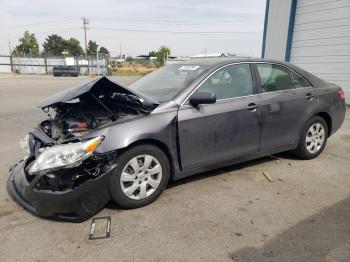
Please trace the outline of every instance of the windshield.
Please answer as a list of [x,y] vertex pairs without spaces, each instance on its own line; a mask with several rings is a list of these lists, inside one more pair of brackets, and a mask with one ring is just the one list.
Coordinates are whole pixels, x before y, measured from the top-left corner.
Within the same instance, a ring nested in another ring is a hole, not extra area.
[[163,102],[167,101],[171,99],[184,88],[188,86],[202,73],[208,68],[208,66],[171,64],[173,65],[167,65],[147,75],[135,82],[128,86],[130,89],[140,93],[158,102]]

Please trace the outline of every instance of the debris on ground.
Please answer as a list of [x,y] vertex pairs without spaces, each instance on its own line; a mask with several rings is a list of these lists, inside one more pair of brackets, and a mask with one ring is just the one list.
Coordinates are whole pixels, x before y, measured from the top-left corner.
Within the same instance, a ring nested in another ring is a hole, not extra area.
[[275,182],[275,181],[269,173],[264,171],[263,173],[262,171],[262,173],[269,182]]
[[290,162],[287,164],[290,166],[294,165]]
[[[101,239],[110,237],[111,229],[111,217],[109,216],[105,216],[107,217],[96,217],[92,219],[92,220],[89,237],[88,239],[91,240]],[[104,219],[105,221],[105,233],[96,235],[95,233],[96,227],[96,222],[98,221],[102,221],[102,223]]]
[[269,155],[270,158],[274,159],[276,164],[278,164],[280,162],[280,158],[277,157],[272,155]]

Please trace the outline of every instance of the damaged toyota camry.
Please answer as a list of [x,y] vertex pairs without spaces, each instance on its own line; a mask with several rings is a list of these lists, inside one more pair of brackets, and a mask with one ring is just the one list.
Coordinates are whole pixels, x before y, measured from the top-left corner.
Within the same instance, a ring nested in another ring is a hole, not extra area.
[[26,155],[24,159],[11,168],[7,186],[8,192],[17,203],[33,214],[43,217],[75,222],[84,221],[99,211],[111,200],[123,208],[136,208],[144,206],[156,200],[162,192],[170,179],[174,180],[220,167],[284,151],[292,151],[302,159],[313,159],[323,151],[328,137],[339,129],[345,117],[345,100],[343,90],[291,64],[271,60],[222,58],[218,59],[201,59],[167,65],[145,76],[127,87],[113,82],[103,77],[74,88],[63,91],[42,101],[39,106],[48,117],[29,132],[21,142]]

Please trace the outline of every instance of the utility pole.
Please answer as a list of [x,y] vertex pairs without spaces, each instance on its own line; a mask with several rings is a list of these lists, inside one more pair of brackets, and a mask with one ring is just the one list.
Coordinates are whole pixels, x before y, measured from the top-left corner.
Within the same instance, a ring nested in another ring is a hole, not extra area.
[[10,58],[10,62],[11,72],[13,72],[13,65],[12,52],[11,43],[10,39],[8,40],[9,46]]
[[8,41],[9,47],[10,57],[12,55],[12,51],[10,38]]
[[120,43],[120,47],[119,50],[120,48],[119,52],[120,51],[119,57],[120,61],[122,59],[121,50],[121,41]]
[[89,20],[87,18],[83,17],[84,18],[81,18],[83,22],[83,27],[82,27],[84,30],[85,47],[85,53],[87,56],[87,37],[86,30],[90,29],[89,28],[88,26],[89,24]]
[[98,51],[99,47],[97,44],[96,53],[96,68],[97,76],[99,76],[99,58],[98,54],[99,50]]

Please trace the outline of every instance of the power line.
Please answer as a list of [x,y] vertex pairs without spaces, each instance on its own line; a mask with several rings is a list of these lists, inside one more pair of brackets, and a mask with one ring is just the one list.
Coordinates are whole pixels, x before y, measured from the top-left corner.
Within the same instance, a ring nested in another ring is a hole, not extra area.
[[261,34],[261,32],[259,31],[182,31],[162,30],[156,30],[136,29],[132,29],[116,28],[96,27],[92,27],[92,29],[103,30],[112,31],[131,32],[136,32],[155,33],[163,33],[182,34]]
[[[118,18],[98,17],[90,17],[97,20],[101,20],[116,21],[121,22],[148,23],[170,24],[179,25],[193,25],[193,20],[180,20],[160,19],[130,19]],[[263,22],[263,20],[259,19],[222,19],[216,20],[218,19],[215,19],[211,20],[206,20],[205,22],[212,24],[224,24],[229,23],[227,24],[234,23],[244,23],[259,22]],[[196,25],[197,24],[199,25],[203,24],[203,22],[197,21]]]
[[[54,23],[57,24],[62,24],[71,23],[72,20],[76,20],[76,18],[70,18],[66,19],[63,19],[51,21],[36,23],[20,25],[6,26],[1,26],[0,29],[5,29],[18,28],[22,27],[37,26],[41,26]],[[59,23],[62,22],[64,23]]]
[[[79,30],[77,29],[81,30],[78,28],[68,27],[68,28],[66,27],[64,28],[54,29],[47,31],[40,31],[38,32],[34,31],[30,33],[34,33],[36,37],[37,36],[42,35],[50,33],[55,33],[63,31],[67,32],[68,30],[72,31],[73,30]],[[18,34],[16,35],[6,35],[4,36],[12,39],[15,38],[18,38],[22,36]]]
[[[147,23],[166,24],[166,25],[170,24],[175,25],[203,25],[204,22],[212,25],[219,24],[235,24],[258,23],[264,21],[260,19],[219,19],[207,20],[203,22],[197,21],[194,23],[189,20],[181,20],[159,19],[129,19],[119,18],[97,17],[88,17],[90,18],[83,17],[82,19],[84,22],[84,18],[89,24],[89,19],[92,18],[98,20],[102,20],[119,22],[138,23],[143,23],[141,24]],[[77,18],[66,18],[64,19],[54,20],[29,24],[18,25],[8,26],[0,26],[0,29],[6,29],[26,27],[39,26],[44,26],[49,24],[53,24],[58,25],[71,23],[72,20],[77,20]]]

